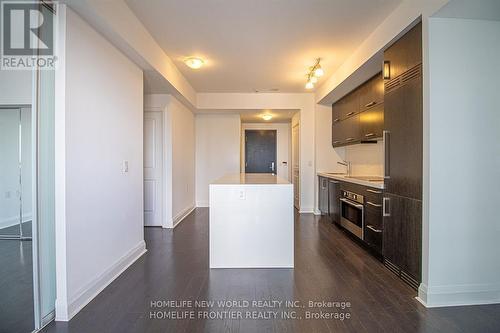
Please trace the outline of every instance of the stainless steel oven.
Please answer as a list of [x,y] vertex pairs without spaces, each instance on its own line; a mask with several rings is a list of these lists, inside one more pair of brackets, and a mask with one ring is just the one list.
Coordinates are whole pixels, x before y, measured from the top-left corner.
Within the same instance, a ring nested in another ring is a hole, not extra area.
[[364,228],[364,196],[348,191],[342,191],[340,201],[340,214],[341,212],[340,224],[346,229],[359,238],[362,239],[365,237],[363,232]]

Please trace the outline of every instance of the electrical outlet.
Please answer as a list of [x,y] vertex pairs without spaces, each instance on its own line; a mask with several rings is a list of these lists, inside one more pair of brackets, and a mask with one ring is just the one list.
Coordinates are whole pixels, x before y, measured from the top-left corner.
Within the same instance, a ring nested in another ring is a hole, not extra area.
[[244,189],[240,189],[239,192],[239,199],[241,200],[245,200],[246,198],[246,191]]
[[129,169],[129,164],[127,160],[124,160],[122,164],[122,172],[124,173],[128,173]]

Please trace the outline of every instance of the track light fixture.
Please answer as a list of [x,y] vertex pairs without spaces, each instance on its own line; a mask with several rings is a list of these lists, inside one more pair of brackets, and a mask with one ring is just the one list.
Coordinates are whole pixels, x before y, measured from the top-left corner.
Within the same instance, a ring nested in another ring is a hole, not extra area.
[[314,84],[318,82],[318,78],[322,77],[324,75],[324,71],[321,66],[320,64],[321,58],[317,58],[314,66],[310,67],[306,76],[307,77],[307,81],[305,87],[307,89],[312,89],[314,88]]

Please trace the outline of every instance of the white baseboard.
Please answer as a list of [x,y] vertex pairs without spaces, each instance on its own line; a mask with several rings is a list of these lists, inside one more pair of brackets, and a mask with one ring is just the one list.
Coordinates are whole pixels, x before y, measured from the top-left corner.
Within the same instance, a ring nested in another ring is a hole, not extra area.
[[196,207],[209,207],[209,202],[207,201],[197,201],[196,203]]
[[303,214],[304,213],[314,213],[314,208],[312,207],[301,207],[301,208],[299,212],[299,213]]
[[178,214],[173,218],[173,228],[174,228],[197,207],[193,206],[192,206],[187,208]]
[[419,287],[417,300],[425,306],[430,308],[435,307],[460,306],[487,304],[493,304],[500,303],[500,284],[479,284],[459,285],[439,286],[429,287],[422,283]]
[[133,248],[100,275],[91,281],[77,292],[66,305],[63,300],[56,300],[56,321],[68,321],[72,318],[84,307],[112,282],[119,276],[131,265],[147,251],[146,246],[144,241],[142,241]]

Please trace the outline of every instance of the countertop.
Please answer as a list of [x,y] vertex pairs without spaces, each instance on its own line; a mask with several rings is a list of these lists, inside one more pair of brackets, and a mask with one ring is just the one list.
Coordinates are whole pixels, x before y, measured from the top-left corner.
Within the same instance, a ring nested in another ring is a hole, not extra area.
[[352,183],[369,187],[380,189],[384,189],[384,184],[383,177],[377,176],[347,176],[346,174],[336,173],[318,172],[317,175],[328,178]]
[[253,185],[257,184],[266,185],[284,185],[291,184],[290,182],[273,174],[249,173],[242,173],[238,174],[228,174],[212,182],[211,185]]

